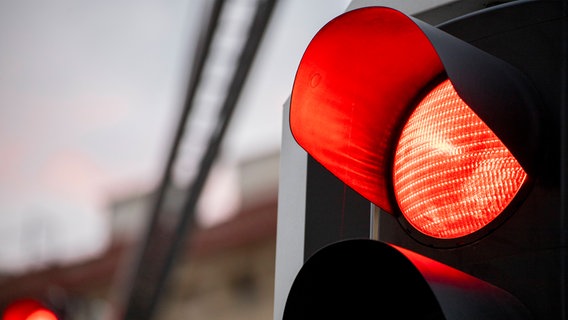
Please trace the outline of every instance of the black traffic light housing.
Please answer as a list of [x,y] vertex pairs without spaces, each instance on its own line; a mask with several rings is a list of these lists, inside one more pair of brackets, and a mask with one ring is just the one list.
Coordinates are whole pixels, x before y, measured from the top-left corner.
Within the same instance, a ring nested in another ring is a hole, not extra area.
[[[345,183],[328,183],[330,190],[343,190],[349,195],[354,190],[365,197],[352,196],[350,201],[340,200],[341,216],[356,215],[357,224],[361,224],[366,198],[381,207],[375,239],[390,245],[370,240],[345,241],[330,245],[331,240],[304,240],[317,244],[305,252],[305,263],[292,286],[284,313],[284,319],[340,314],[345,311],[334,297],[342,297],[348,307],[361,308],[345,315],[379,313],[385,308],[404,308],[406,300],[382,301],[376,297],[389,294],[388,290],[377,293],[382,288],[402,289],[392,285],[388,281],[417,275],[400,266],[407,263],[391,245],[407,249],[470,275],[505,292],[482,306],[462,305],[462,313],[473,316],[486,307],[493,311],[501,305],[509,305],[506,318],[562,319],[567,313],[567,256],[566,252],[568,225],[566,205],[568,178],[566,90],[566,5],[559,1],[517,1],[461,17],[434,28],[419,21],[415,21],[435,50],[443,66],[443,73],[449,77],[460,95],[505,144],[527,172],[528,180],[514,202],[507,208],[508,214],[484,228],[482,232],[458,239],[441,240],[422,235],[407,224],[396,205],[390,184],[389,156],[385,156],[379,176],[368,185],[380,180],[382,195],[377,196],[376,189],[370,192],[345,176],[345,164],[328,162],[328,145],[315,139],[315,151],[300,138],[298,143],[310,153],[309,167],[318,172],[327,170],[313,163],[315,159]],[[304,126],[293,122],[294,107],[307,98],[295,87],[302,77],[299,69],[291,101],[291,124],[295,139],[294,126]],[[442,318],[436,308],[448,298],[448,293],[434,296],[435,303],[429,304],[437,318]],[[309,307],[302,299],[308,294],[318,296],[315,308]],[[418,281],[416,285],[408,284],[398,294],[407,294],[424,283]],[[312,74],[305,76],[312,88],[322,80]],[[343,64],[349,69],[351,60],[332,60],[331,64]],[[466,319],[443,310],[446,319]],[[325,98],[335,104],[336,91]],[[315,182],[319,194],[325,194],[325,188]],[[395,126],[388,129],[388,135],[397,136]],[[424,270],[417,271],[432,286]],[[399,110],[399,117],[403,119],[408,110]],[[316,202],[325,203],[325,196],[320,195]],[[310,188],[308,184],[306,203],[310,201]],[[352,237],[363,237],[364,232],[358,231]],[[306,222],[312,213],[306,207]],[[386,146],[385,155],[392,151],[392,146]],[[306,223],[306,235],[313,232]],[[425,293],[420,295],[426,299],[433,297]],[[413,302],[408,302],[408,308],[413,308]],[[320,308],[330,308],[328,314]],[[326,221],[319,216],[320,225]],[[340,229],[352,230],[349,226]]]

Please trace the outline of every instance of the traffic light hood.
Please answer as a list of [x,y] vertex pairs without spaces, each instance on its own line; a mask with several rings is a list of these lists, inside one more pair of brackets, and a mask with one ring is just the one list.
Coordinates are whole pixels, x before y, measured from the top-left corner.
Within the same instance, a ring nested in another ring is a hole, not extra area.
[[525,306],[510,294],[492,285],[443,264],[407,250],[378,241],[365,239],[355,239],[333,243],[321,249],[308,259],[296,276],[285,305],[283,320],[294,319],[347,319],[368,318],[372,315],[389,315],[396,319],[531,319],[530,315]]
[[389,191],[391,184],[392,157],[400,131],[409,114],[421,98],[444,79],[449,79],[457,93],[507,147],[530,177],[535,168],[535,155],[541,134],[538,127],[537,96],[531,85],[520,72],[506,63],[440,30],[393,9],[381,7],[368,7],[348,12],[332,20],[317,33],[306,50],[298,68],[291,96],[290,119],[291,132],[300,146],[336,176],[363,196],[386,211],[394,212]]

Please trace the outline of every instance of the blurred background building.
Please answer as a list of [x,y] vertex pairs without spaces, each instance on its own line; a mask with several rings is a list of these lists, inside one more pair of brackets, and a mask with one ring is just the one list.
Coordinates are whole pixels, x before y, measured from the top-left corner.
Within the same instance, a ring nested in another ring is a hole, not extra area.
[[[165,291],[155,319],[178,319],[183,318],[206,319],[268,319],[272,317],[276,223],[276,203],[279,153],[272,153],[244,162],[238,167],[239,195],[242,200],[239,210],[226,220],[212,226],[201,228],[192,235],[181,259],[172,271],[171,283]],[[140,215],[146,212],[153,194],[134,194],[112,201],[112,243],[102,255],[75,264],[54,266],[16,276],[5,276],[0,279],[0,302],[5,306],[22,298],[33,298],[45,302],[52,308],[64,310],[68,319],[102,319],[113,318],[115,304],[120,302],[128,285],[128,275],[132,269],[138,242],[145,229],[144,220]],[[175,189],[165,211],[176,209],[184,193]]]

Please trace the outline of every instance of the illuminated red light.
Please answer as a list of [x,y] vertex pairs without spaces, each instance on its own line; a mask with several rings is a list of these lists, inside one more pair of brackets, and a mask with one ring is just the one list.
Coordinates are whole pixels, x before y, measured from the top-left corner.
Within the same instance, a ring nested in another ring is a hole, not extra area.
[[41,309],[34,312],[27,317],[26,320],[58,320],[57,316],[52,312],[46,309]]
[[58,320],[57,315],[52,311],[46,308],[38,301],[31,299],[23,299],[14,302],[9,305],[4,311],[2,316],[2,320]]
[[431,237],[449,239],[465,236],[479,230],[495,219],[510,203],[527,178],[527,174],[510,152],[500,140],[457,94],[450,81],[446,80],[431,91],[418,105],[403,128],[394,158],[393,183],[396,199],[404,217],[417,230]]

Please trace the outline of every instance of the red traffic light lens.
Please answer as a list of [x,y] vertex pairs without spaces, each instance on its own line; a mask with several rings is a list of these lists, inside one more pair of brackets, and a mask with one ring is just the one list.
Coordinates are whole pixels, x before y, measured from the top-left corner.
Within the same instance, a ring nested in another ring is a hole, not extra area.
[[481,229],[495,219],[510,203],[526,180],[527,174],[507,148],[488,127],[468,106],[458,95],[450,81],[446,80],[431,91],[418,105],[409,118],[403,129],[395,152],[393,172],[393,183],[395,196],[404,217],[412,226],[422,233],[435,238],[450,239],[466,236]]

